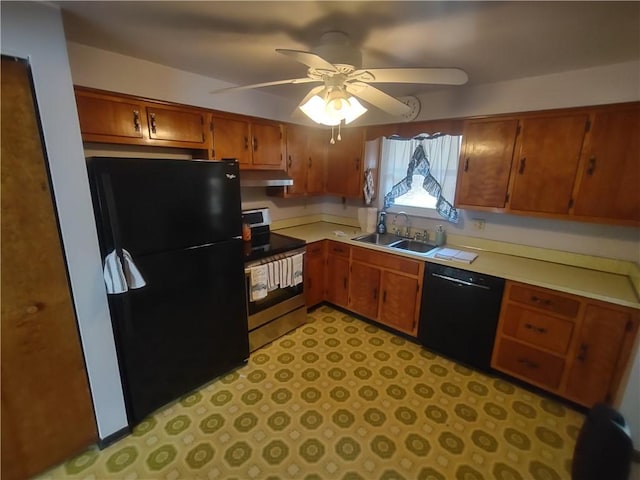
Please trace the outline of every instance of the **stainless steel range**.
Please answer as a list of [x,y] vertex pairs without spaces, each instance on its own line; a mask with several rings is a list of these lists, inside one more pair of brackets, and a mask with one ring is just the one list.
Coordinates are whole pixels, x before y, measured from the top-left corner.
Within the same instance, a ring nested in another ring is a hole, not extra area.
[[304,263],[305,241],[271,232],[270,227],[271,222],[268,207],[242,211],[243,222],[249,225],[251,233],[251,241],[245,241],[245,271],[247,286],[249,341],[250,350],[254,351],[303,324],[306,319],[306,310],[304,298]]

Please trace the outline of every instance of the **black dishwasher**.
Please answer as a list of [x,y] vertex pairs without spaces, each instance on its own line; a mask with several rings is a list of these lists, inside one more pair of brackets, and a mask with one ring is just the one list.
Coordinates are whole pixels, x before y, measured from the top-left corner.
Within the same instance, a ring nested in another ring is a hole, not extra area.
[[425,272],[418,337],[421,344],[430,350],[466,365],[487,372],[491,370],[490,364],[496,329],[504,287],[504,279],[441,265],[428,263]]

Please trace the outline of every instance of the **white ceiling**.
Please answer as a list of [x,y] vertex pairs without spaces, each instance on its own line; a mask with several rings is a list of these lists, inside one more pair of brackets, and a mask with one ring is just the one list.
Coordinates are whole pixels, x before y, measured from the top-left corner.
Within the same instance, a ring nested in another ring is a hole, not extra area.
[[[291,2],[249,1],[198,2],[139,1],[133,2],[91,1],[60,1],[68,40],[173,67],[239,85],[244,85],[306,76],[305,66],[275,52],[276,48],[307,50],[318,44],[322,33],[334,30],[344,31],[362,51],[364,68],[415,67],[458,67],[469,73],[469,86],[623,62],[640,59],[640,2],[457,2],[321,1]],[[417,95],[435,87],[420,85],[392,85],[378,84],[379,88],[393,95]],[[309,88],[302,84],[263,88],[270,93],[299,100]]]

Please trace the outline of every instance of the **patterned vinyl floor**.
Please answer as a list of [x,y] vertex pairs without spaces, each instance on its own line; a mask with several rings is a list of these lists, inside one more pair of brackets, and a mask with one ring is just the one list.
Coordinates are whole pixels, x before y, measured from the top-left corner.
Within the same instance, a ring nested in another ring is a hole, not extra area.
[[571,456],[583,416],[567,407],[501,380],[480,374],[435,355],[417,345],[336,310],[324,306],[309,314],[308,324],[254,353],[247,365],[160,410],[137,427],[131,435],[101,451],[95,447],[42,475],[40,479],[225,479],[373,479],[546,480],[569,479]]

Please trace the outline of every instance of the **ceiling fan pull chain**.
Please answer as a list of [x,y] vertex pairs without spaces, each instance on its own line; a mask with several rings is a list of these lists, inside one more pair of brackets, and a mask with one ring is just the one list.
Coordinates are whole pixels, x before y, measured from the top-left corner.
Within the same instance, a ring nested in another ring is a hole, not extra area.
[[338,124],[338,133],[337,140],[340,141],[341,141],[341,124],[342,122]]
[[334,126],[332,126],[331,129],[331,135],[330,144],[335,144],[334,133]]

